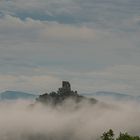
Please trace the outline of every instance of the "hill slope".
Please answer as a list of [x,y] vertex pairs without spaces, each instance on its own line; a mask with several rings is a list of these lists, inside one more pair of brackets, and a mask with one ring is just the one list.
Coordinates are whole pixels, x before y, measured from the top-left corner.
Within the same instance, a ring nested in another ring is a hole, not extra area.
[[11,100],[24,99],[34,99],[38,96],[33,94],[32,94],[19,91],[7,91],[0,93],[0,100]]
[[140,101],[140,96],[136,96],[125,94],[114,92],[103,91],[99,91],[94,93],[89,93],[85,94],[87,93],[81,94],[89,97],[94,97],[98,99],[106,99],[121,100],[135,100]]

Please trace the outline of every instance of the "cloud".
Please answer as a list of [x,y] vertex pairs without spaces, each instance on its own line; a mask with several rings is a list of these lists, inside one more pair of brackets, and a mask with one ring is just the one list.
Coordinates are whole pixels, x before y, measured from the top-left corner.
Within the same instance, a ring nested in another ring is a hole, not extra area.
[[32,102],[22,101],[18,101],[11,103],[0,103],[0,134],[1,140],[6,140],[10,139],[15,140],[19,139],[22,140],[35,139],[39,139],[39,138],[43,140],[47,138],[55,139],[60,140],[66,139],[81,140],[87,140],[100,138],[101,135],[110,128],[114,130],[115,134],[119,135],[120,131],[123,132],[127,132],[132,135],[139,135],[139,120],[138,122],[140,116],[139,103],[131,102],[106,103],[99,103],[92,105],[84,103],[81,103],[77,110],[74,105],[70,105],[64,104],[60,106],[55,108],[50,106],[44,106],[37,104],[31,108],[29,107]]
[[[123,92],[131,94],[139,94],[139,79],[137,75],[139,75],[139,49],[135,44],[133,47],[134,41],[129,40],[129,36],[122,34],[116,34],[108,32],[101,31],[97,29],[86,27],[88,26],[78,26],[62,24],[56,22],[52,22],[36,20],[29,18],[22,20],[19,18],[8,15],[0,19],[0,38],[1,42],[0,47],[1,51],[0,52],[1,75],[7,79],[7,84],[2,80],[5,78],[2,78],[1,83],[1,90],[10,89],[28,90],[33,92],[37,92],[47,90],[54,87],[59,80],[67,79],[73,82],[75,86],[74,88],[80,90],[80,92],[93,92],[97,90],[105,90]],[[46,89],[46,86],[50,79],[51,82],[48,87],[51,87]],[[6,77],[12,76],[14,82]],[[111,66],[116,65],[113,67]]]
[[91,24],[96,27],[102,28],[112,29],[110,30],[118,29],[121,31],[124,29],[128,31],[132,28],[133,31],[133,26],[127,28],[125,23],[123,22],[125,21],[132,20],[134,17],[139,16],[139,12],[140,12],[138,7],[140,4],[140,2],[136,0],[134,2],[126,0],[117,0],[119,1],[111,0],[107,1],[101,0],[100,1],[94,0],[89,0],[85,1],[81,0],[59,0],[59,2],[55,0],[49,0],[45,1],[43,0],[39,1],[35,0],[27,0],[29,1],[21,0],[2,0],[0,3],[1,14],[3,15],[7,14],[14,15],[23,19],[25,19],[28,17],[35,19],[52,21],[56,21],[60,23],[78,24],[82,24],[86,23]]
[[[139,1],[115,0],[109,0],[105,2],[104,0],[96,1],[98,0],[89,0],[85,1],[81,0],[60,0],[59,2],[56,0],[39,1],[35,0],[1,0],[0,5],[0,75],[18,77],[22,76],[29,77],[30,81],[34,75],[40,79],[40,75],[54,77],[60,80],[67,79],[73,82],[76,88],[80,89],[82,91],[90,92],[94,90],[115,90],[119,89],[120,92],[134,92],[135,94],[139,94],[139,81],[138,77],[134,75],[136,67],[140,65],[139,58],[140,49],[139,46],[140,41],[139,40],[140,33],[139,32]],[[128,71],[128,75],[124,72],[122,74],[115,71],[115,69],[119,69],[120,65],[122,67],[130,66],[132,70],[122,69],[120,71]],[[15,85],[20,85],[15,81],[11,88],[19,88]],[[1,84],[1,90],[6,89],[6,85]],[[131,82],[134,78],[138,79],[133,83]],[[35,87],[40,86],[38,82],[36,82]],[[33,91],[41,89],[34,88]],[[33,88],[32,86],[26,88],[30,89]],[[49,87],[53,87],[53,82]],[[112,69],[113,65],[117,68]],[[38,73],[35,69],[39,69]],[[43,88],[46,84],[42,84]],[[110,72],[105,71],[110,69]]]
[[138,84],[140,79],[138,75],[140,74],[140,69],[139,65],[114,65],[114,66],[104,69],[103,69],[99,71],[95,71],[87,73],[87,76],[90,77],[94,77],[95,81],[92,85],[94,85],[95,90],[96,88],[96,92],[98,90],[115,91],[127,93],[132,94],[139,94],[139,89],[140,91]]
[[[21,76],[9,75],[0,75],[0,86],[1,84],[0,89],[1,91],[8,90],[15,90],[15,89],[20,91],[24,91],[33,92],[35,94],[40,94],[54,90],[56,90],[56,85],[58,85],[60,80],[58,77],[56,77],[49,75],[32,76],[20,75]],[[51,85],[55,85],[54,87]]]
[[57,88],[61,86],[61,81],[63,80],[67,80],[71,82],[72,88],[73,89],[78,91],[78,93],[93,93],[97,91],[107,91],[118,92],[132,95],[139,95],[139,83],[140,79],[138,75],[140,74],[140,67],[136,65],[113,65],[115,66],[105,68],[105,69],[100,70],[96,70],[87,72],[88,71],[83,71],[79,72],[79,71],[65,69],[61,68],[49,67],[40,67],[36,68],[32,67],[27,69],[20,69],[20,73],[14,72],[13,73],[0,75],[0,85],[1,85],[0,89],[1,91],[8,90],[17,90],[35,93],[38,94],[44,93],[46,92],[57,91]]
[[[37,41],[42,41],[43,37],[45,42],[46,39],[48,41],[49,39],[54,40],[61,40],[72,41],[76,40],[81,41],[86,40],[84,41],[93,40],[96,36],[96,30],[88,28],[85,26],[74,26],[70,25],[60,24],[56,22],[50,22],[46,21],[34,20],[30,18],[26,18],[24,21],[19,18],[8,15],[7,15],[0,19],[0,25],[1,39],[3,36],[3,39],[26,39],[28,42],[28,37],[30,40],[31,41],[35,41],[37,38]],[[14,34],[14,36],[12,36],[10,35]],[[8,37],[9,35],[9,38],[6,37]]]
[[[43,63],[47,63],[47,61],[56,61],[56,57],[58,57],[62,60],[57,59],[57,61],[65,60],[60,55],[65,56],[69,58],[72,58],[69,52],[71,51],[75,53],[74,49],[79,42],[81,44],[91,42],[96,38],[96,32],[94,29],[90,29],[85,26],[83,26],[79,27],[75,26],[60,24],[55,22],[51,22],[35,20],[28,18],[24,21],[16,17],[13,17],[8,15],[0,19],[0,29],[1,35],[0,33],[1,46],[0,44],[1,52],[1,62],[3,65],[10,64],[8,65],[32,66],[37,65],[34,62],[42,64]],[[78,49],[78,47],[76,52],[77,54]],[[74,46],[71,44],[75,44]],[[62,52],[65,51],[65,53]],[[70,48],[68,47],[71,46]],[[72,50],[70,49],[73,48]],[[52,56],[54,55],[55,57]]]

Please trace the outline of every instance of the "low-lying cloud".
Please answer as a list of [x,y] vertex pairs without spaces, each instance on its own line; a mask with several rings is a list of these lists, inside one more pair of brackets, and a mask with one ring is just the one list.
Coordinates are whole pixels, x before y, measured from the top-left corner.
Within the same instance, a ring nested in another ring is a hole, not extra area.
[[104,103],[99,103],[92,105],[85,103],[81,103],[78,109],[75,109],[75,105],[71,102],[68,102],[60,106],[56,107],[48,106],[43,106],[37,103],[35,106],[31,106],[32,103],[28,101],[19,101],[15,102],[8,102],[0,103],[0,139],[3,140],[44,140],[66,140],[64,139],[71,140],[92,140],[99,139],[103,132],[108,130],[110,128],[114,130],[117,135],[120,132],[128,132],[134,135],[139,135],[140,125],[139,121],[140,115],[139,103],[131,102],[112,102],[106,104]]

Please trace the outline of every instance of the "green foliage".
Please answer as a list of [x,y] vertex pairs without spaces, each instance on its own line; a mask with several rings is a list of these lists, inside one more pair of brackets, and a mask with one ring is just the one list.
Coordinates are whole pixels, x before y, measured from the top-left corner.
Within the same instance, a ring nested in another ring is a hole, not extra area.
[[111,129],[108,131],[103,133],[102,137],[101,135],[101,140],[136,140],[140,140],[140,137],[138,136],[132,136],[127,133],[120,133],[120,135],[115,139],[114,136],[115,136],[113,130]]
[[112,129],[111,128],[108,132],[104,132],[102,136],[101,137],[102,140],[114,140],[114,134]]
[[138,136],[132,136],[127,133],[120,133],[119,137],[115,140],[140,140],[140,137]]

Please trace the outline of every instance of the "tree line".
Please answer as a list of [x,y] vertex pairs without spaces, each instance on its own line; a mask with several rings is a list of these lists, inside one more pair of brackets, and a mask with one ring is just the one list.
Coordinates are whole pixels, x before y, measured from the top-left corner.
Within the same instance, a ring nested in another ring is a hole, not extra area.
[[127,133],[120,133],[118,137],[116,138],[115,139],[115,135],[112,129],[111,129],[108,131],[103,133],[102,137],[101,135],[101,140],[140,140],[140,137],[138,136],[133,136]]

